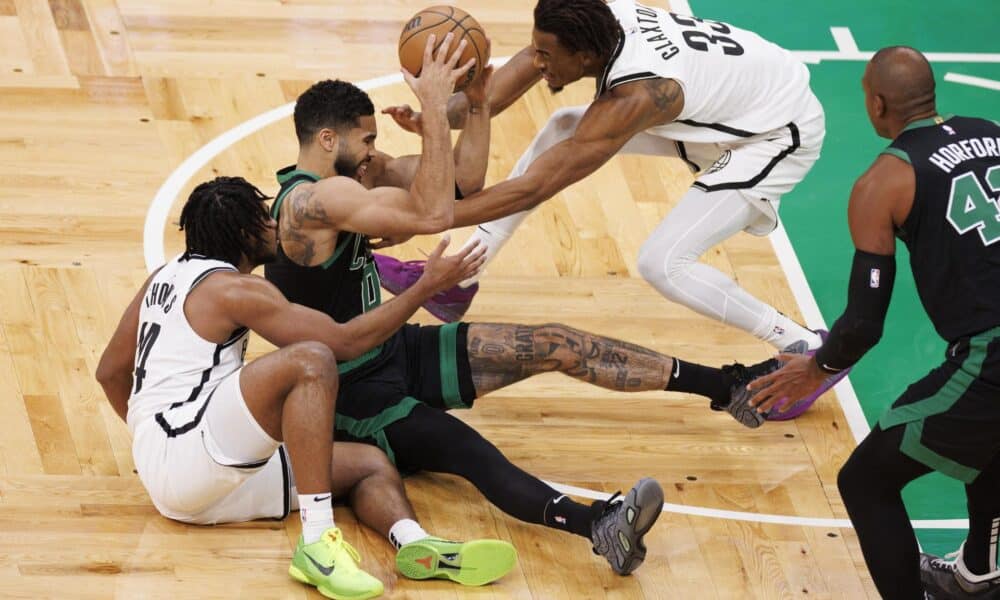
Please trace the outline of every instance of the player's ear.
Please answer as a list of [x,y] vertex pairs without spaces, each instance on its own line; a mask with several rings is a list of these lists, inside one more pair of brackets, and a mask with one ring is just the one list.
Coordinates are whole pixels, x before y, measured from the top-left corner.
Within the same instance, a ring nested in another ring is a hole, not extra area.
[[316,135],[317,143],[327,152],[335,152],[338,145],[337,133],[333,129],[327,128],[322,128]]
[[874,114],[879,117],[884,117],[886,113],[886,104],[885,100],[883,96],[879,94],[874,94],[873,104]]

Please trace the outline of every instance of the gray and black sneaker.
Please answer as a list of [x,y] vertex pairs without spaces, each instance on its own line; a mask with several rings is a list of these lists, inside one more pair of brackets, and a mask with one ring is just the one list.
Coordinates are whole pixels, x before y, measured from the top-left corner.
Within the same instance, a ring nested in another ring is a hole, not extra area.
[[646,553],[643,537],[651,528],[661,513],[664,502],[664,493],[659,483],[651,478],[642,478],[623,499],[617,492],[608,500],[603,509],[603,513],[593,521],[591,535],[594,553],[605,557],[615,572],[621,575],[627,575],[640,566],[644,560]]
[[958,551],[948,554],[943,558],[924,553],[920,554],[920,570],[921,582],[928,595],[939,600],[958,600],[967,599],[990,600],[1000,599],[1000,575],[996,572],[983,576],[976,576],[968,571],[961,562],[961,547]]
[[[748,404],[754,393],[747,389],[747,384],[760,377],[778,370],[784,364],[773,357],[762,362],[747,366],[737,363],[724,366],[720,369],[734,379],[728,404],[722,405],[713,401],[710,406],[712,410],[729,412],[737,421],[749,428],[756,428],[762,425],[768,418],[768,412],[761,413]],[[788,346],[782,351],[786,353],[804,353],[809,346],[803,339]]]
[[772,358],[748,367],[740,363],[722,366],[721,370],[733,378],[734,382],[731,386],[731,394],[728,404],[723,405],[713,401],[710,406],[712,410],[729,412],[738,422],[747,427],[754,428],[761,426],[767,417],[766,413],[761,413],[748,404],[754,393],[747,388],[747,384],[761,376],[771,373],[781,368],[782,363],[776,359]]

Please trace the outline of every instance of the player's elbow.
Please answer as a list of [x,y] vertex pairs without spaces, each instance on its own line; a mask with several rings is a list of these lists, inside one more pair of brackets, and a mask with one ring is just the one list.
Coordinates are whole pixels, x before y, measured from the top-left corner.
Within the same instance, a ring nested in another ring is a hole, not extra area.
[[456,175],[456,187],[460,190],[463,197],[479,192],[485,187],[485,171],[478,176],[460,175],[462,176]]
[[97,382],[103,386],[106,386],[122,376],[123,373],[130,373],[131,370],[128,365],[122,364],[122,361],[116,361],[106,352],[101,358],[94,375]]
[[452,227],[454,222],[454,215],[453,206],[449,206],[446,210],[432,211],[415,220],[412,233],[417,234],[434,234],[446,231]]

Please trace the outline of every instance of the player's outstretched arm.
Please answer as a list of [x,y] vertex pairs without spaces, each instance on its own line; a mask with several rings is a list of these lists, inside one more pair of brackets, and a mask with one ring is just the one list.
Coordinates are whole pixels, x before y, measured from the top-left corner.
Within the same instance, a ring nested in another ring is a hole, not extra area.
[[273,284],[259,277],[248,275],[220,274],[211,276],[201,286],[215,285],[221,301],[215,303],[219,319],[231,319],[234,326],[248,327],[276,346],[281,347],[300,341],[318,341],[329,346],[339,360],[349,360],[357,357],[386,340],[406,322],[426,300],[439,291],[452,287],[460,281],[477,273],[482,264],[483,250],[471,246],[449,256],[442,255],[449,242],[446,237],[437,247],[428,260],[423,276],[411,287],[394,299],[345,323],[338,323],[324,313],[288,301]]
[[471,196],[455,206],[454,227],[479,224],[532,208],[595,171],[614,155],[636,134],[650,127],[666,123],[676,118],[683,106],[683,94],[679,85],[670,79],[651,79],[622,85],[609,91],[593,102],[585,113],[572,137],[555,145],[535,159],[522,176],[507,180]]
[[752,390],[759,390],[749,404],[767,412],[778,402],[788,397],[792,401],[785,404],[786,411],[798,400],[814,392],[830,374],[851,367],[869,350],[877,344],[881,336],[893,288],[895,272],[895,230],[904,222],[912,207],[915,179],[912,167],[892,155],[882,155],[854,185],[849,202],[848,219],[852,239],[856,248],[848,286],[848,301],[844,312],[835,322],[825,343],[814,356],[791,354],[779,357],[786,363],[782,369],[754,381],[747,386]]
[[148,278],[125,310],[116,329],[103,352],[94,376],[104,390],[105,394],[118,416],[125,422],[127,415],[128,402],[133,384],[133,373],[141,303],[147,288],[157,269]]

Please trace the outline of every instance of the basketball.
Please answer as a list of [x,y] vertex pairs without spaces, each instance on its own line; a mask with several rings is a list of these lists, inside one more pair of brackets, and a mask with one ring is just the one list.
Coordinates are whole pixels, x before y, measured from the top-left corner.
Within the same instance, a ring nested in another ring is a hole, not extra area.
[[455,85],[455,92],[460,91],[476,80],[489,60],[486,37],[483,28],[471,15],[460,9],[452,6],[440,5],[423,9],[406,22],[399,39],[398,52],[401,66],[417,76],[422,68],[423,55],[428,35],[435,34],[435,52],[447,33],[454,32],[455,36],[451,44],[451,49],[455,49],[463,38],[468,42],[458,62],[459,67],[474,57],[476,62],[462,79]]

